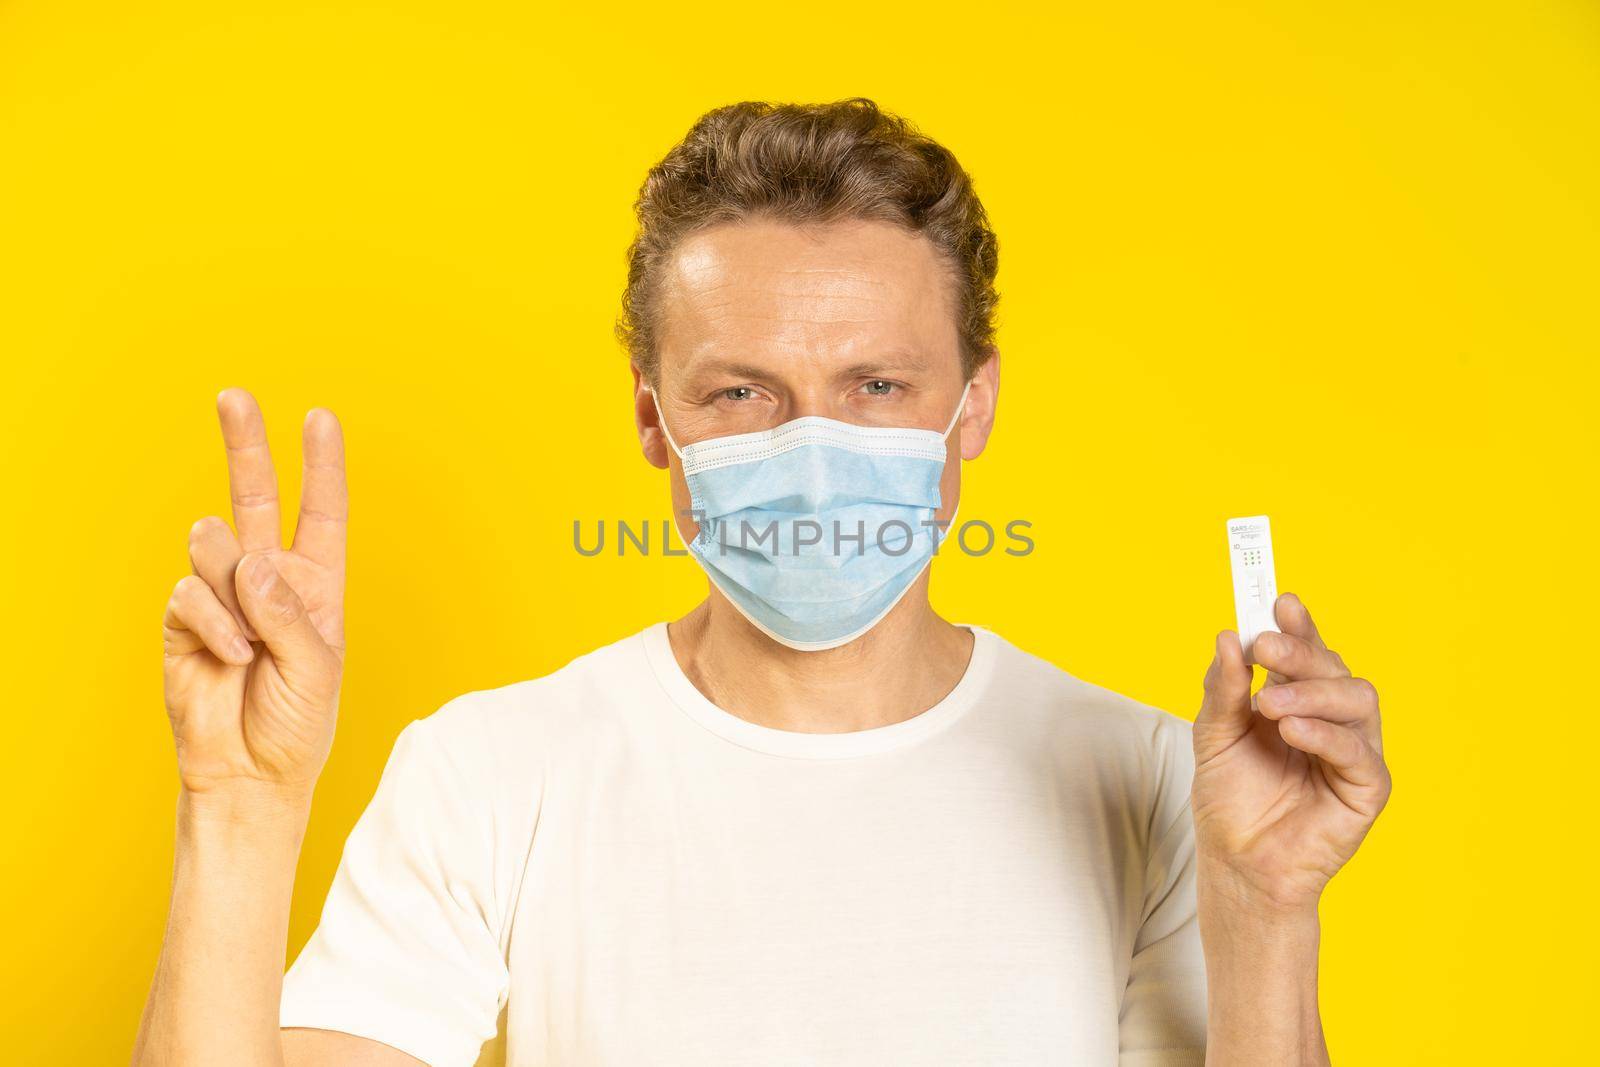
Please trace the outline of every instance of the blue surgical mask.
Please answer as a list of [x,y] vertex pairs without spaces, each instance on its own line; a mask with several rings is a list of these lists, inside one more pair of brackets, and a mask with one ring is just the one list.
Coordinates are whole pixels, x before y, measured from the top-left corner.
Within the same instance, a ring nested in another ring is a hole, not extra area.
[[941,501],[939,487],[946,456],[946,441],[965,407],[966,389],[945,431],[859,426],[819,416],[800,417],[768,430],[709,439],[678,448],[661,417],[662,432],[681,463],[700,534],[687,546],[714,584],[751,623],[784,646],[803,651],[831,649],[857,639],[888,614],[926,569],[945,533],[933,520]]

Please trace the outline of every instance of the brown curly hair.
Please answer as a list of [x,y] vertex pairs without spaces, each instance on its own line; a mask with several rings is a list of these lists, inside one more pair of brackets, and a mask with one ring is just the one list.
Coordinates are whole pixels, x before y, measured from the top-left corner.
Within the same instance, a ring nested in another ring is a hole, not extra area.
[[720,107],[702,115],[679,144],[649,171],[634,206],[639,231],[628,249],[628,282],[615,332],[643,376],[654,383],[658,370],[652,314],[657,282],[679,242],[689,233],[720,223],[761,216],[801,224],[854,220],[888,221],[925,236],[943,256],[956,281],[964,372],[969,377],[991,356],[995,321],[998,245],[971,179],[950,151],[865,97],[855,97],[831,103],[808,105],[747,101]]

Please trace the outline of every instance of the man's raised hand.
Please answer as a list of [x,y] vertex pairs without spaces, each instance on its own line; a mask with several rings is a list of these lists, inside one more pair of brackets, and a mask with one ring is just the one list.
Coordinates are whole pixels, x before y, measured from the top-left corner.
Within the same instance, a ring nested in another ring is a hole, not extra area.
[[1255,658],[1268,672],[1265,688],[1251,698],[1252,671],[1234,631],[1222,631],[1205,682],[1205,696],[1193,730],[1196,770],[1192,794],[1193,814],[1203,866],[1244,903],[1292,910],[1313,909],[1326,882],[1352,856],[1390,796],[1392,783],[1384,758],[1377,692],[1369,682],[1353,676],[1339,655],[1327,647],[1302,601],[1287,593],[1274,604],[1281,633],[1260,633],[1254,645]]
[[189,550],[194,572],[178,582],[168,603],[164,623],[166,704],[174,733],[182,784],[192,793],[260,786],[308,794],[331,749],[344,654],[343,608],[347,506],[343,439],[338,419],[324,408],[310,411],[304,425],[304,475],[300,512],[291,549],[282,548],[277,484],[260,409],[248,391],[230,388],[219,395],[217,404],[228,461],[234,528],[218,517],[202,519],[190,530]]

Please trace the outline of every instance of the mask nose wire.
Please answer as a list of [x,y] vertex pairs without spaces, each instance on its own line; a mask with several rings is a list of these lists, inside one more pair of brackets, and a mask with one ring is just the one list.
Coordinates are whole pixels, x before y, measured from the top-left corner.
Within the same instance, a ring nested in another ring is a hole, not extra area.
[[651,394],[653,403],[658,415],[658,424],[666,441],[673,452],[682,461],[683,453],[674,441],[660,407],[658,395],[653,387],[648,387]]
[[971,385],[971,379],[967,380],[954,414],[941,437],[947,439],[961,418]]

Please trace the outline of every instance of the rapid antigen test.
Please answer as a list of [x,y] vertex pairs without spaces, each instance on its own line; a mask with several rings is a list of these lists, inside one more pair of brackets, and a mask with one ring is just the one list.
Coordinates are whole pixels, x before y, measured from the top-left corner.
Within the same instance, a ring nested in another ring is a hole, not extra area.
[[1271,535],[1268,516],[1227,519],[1227,525],[1237,626],[1246,660],[1251,659],[1254,639],[1258,634],[1269,631],[1279,632],[1274,610],[1277,593]]

